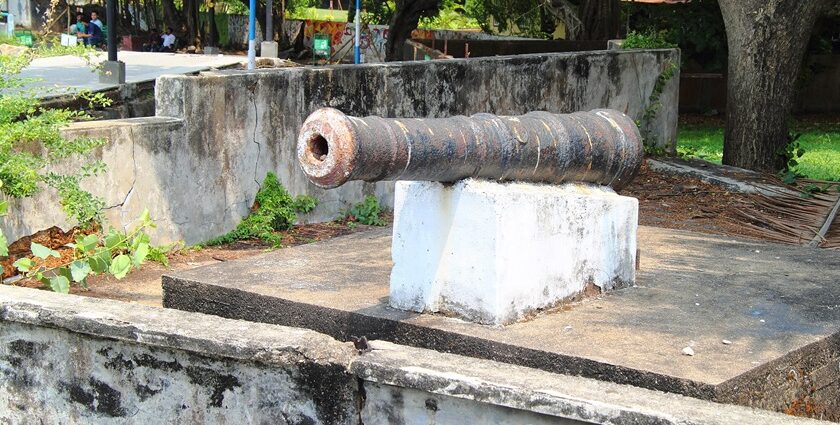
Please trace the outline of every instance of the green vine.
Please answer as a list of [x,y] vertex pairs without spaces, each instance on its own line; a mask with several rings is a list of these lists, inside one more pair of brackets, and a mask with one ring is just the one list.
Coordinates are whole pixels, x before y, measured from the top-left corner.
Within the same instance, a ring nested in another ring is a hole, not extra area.
[[660,99],[666,85],[676,74],[679,68],[673,61],[667,60],[664,65],[662,71],[658,76],[648,100],[648,105],[644,110],[641,117],[637,122],[642,136],[646,153],[654,155],[660,155],[665,153],[665,149],[657,147],[658,143],[657,137],[651,128],[653,121],[661,109],[662,104]]

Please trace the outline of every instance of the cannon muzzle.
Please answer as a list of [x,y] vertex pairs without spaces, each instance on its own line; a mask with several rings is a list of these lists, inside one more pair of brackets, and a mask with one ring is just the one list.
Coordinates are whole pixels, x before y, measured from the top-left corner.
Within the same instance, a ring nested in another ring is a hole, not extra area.
[[473,115],[431,119],[389,119],[373,116],[363,118],[353,117],[331,108],[322,108],[312,113],[305,121],[298,138],[297,154],[300,165],[311,181],[322,188],[335,188],[349,181],[415,180],[451,182],[470,177],[504,181],[513,180],[551,183],[586,182],[620,188],[629,182],[639,170],[643,156],[643,146],[639,130],[630,118],[618,111],[604,109],[568,114],[556,114],[540,111],[518,116],[499,116],[483,113]]

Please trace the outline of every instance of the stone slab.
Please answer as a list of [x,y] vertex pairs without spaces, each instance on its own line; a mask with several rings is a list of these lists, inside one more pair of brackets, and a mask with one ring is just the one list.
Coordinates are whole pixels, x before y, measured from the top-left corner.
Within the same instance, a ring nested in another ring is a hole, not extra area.
[[[387,228],[187,271],[163,278],[164,306],[248,320],[311,328],[345,341],[353,334],[420,347],[682,394],[700,398],[778,410],[810,403],[838,419],[840,344],[840,252],[794,247],[655,228],[639,227],[641,258],[636,287],[624,289],[540,315],[527,322],[501,327],[480,325],[445,316],[404,312],[388,307],[391,236]],[[682,348],[692,346],[695,356],[681,355]]]
[[638,199],[618,195],[609,187],[576,183],[553,185],[522,182],[498,182],[474,179],[465,179],[450,185],[425,181],[398,181],[395,186],[395,210],[389,304],[395,308],[418,312],[438,312],[485,324],[510,324],[528,317],[539,309],[556,306],[560,302],[581,296],[586,292],[603,292],[632,285],[635,277],[636,237],[638,222]]

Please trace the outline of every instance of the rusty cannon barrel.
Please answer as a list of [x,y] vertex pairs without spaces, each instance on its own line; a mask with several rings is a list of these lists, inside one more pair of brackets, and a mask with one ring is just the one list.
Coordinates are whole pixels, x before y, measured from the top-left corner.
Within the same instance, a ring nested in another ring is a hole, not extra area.
[[431,119],[389,119],[373,116],[363,118],[353,117],[331,108],[321,108],[310,115],[304,123],[298,137],[297,154],[300,165],[311,181],[322,188],[335,188],[349,181],[415,180],[451,182],[470,177],[489,179],[554,183],[569,182],[587,182],[621,188],[632,179],[640,167],[643,156],[643,148],[639,131],[634,122],[621,112],[604,109],[566,114],[556,114],[540,111],[518,116],[499,116],[483,113],[473,115]]

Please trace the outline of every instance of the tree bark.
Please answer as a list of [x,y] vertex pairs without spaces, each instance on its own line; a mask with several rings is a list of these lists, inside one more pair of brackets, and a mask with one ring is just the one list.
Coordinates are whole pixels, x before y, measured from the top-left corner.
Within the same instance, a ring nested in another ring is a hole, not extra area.
[[583,0],[580,9],[580,18],[582,25],[582,31],[579,39],[584,40],[605,40],[618,38],[621,29],[620,14],[620,0]]
[[348,17],[347,22],[349,23],[353,23],[355,18],[356,11],[355,4],[355,0],[348,0],[348,6],[347,10],[348,14],[347,15]]
[[[178,11],[175,5],[173,0],[161,0],[163,5],[164,13],[164,21],[167,28],[171,28],[175,32],[181,31],[182,27],[179,23],[184,21],[182,16]],[[165,29],[160,29],[164,32],[165,32]]]
[[[266,12],[265,0],[258,0],[257,3],[257,12],[256,10],[257,21],[259,24],[260,17],[264,17],[266,15],[265,10]],[[262,34],[263,40],[269,40],[265,33],[265,25],[259,25],[258,29],[258,33]],[[239,0],[246,8],[246,9],[250,7],[250,3],[249,0]]]
[[788,120],[794,98],[796,83],[810,34],[819,15],[827,8],[831,0],[719,0],[727,35],[728,48],[727,104],[723,164],[767,172],[777,172],[785,168],[786,160],[780,153],[788,142],[789,133]]
[[426,16],[431,16],[438,11],[440,4],[440,0],[396,0],[396,8],[390,24],[389,34],[385,49],[385,61],[397,61],[403,59],[403,54],[405,41],[409,39],[413,30],[417,28],[420,18]]
[[208,40],[207,45],[211,47],[216,47],[218,43],[219,36],[215,18],[215,0],[210,0],[207,6],[208,24],[208,34],[207,36]]
[[188,45],[198,48],[201,42],[199,32],[199,21],[198,16],[199,4],[199,0],[183,0],[183,11],[186,16],[186,28],[187,32],[186,37]]

